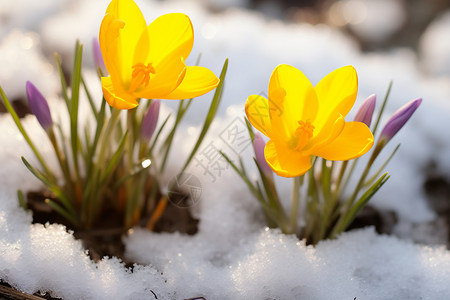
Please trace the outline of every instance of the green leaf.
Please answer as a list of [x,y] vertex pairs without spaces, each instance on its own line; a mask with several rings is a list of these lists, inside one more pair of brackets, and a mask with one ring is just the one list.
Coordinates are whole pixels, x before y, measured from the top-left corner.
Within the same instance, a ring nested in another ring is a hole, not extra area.
[[82,51],[82,45],[77,41],[75,49],[75,56],[73,70],[72,74],[71,91],[72,92],[71,96],[70,111],[71,144],[72,152],[72,157],[77,178],[79,178],[78,151],[78,117],[79,95],[79,91],[81,79],[81,73]]
[[1,86],[0,87],[0,93],[2,97],[5,107],[12,117],[17,127],[34,153],[36,157],[45,171],[48,176],[52,176],[52,174],[50,170],[41,155],[38,151],[34,144],[25,130],[22,125],[20,119],[5,94]]
[[219,152],[231,166],[238,174],[247,185],[254,196],[259,200],[263,202],[265,202],[261,192],[259,193],[257,188],[255,188],[255,187],[250,180],[246,175],[244,170],[239,169],[236,165],[224,152],[220,151]]
[[393,83],[394,82],[390,81],[385,97],[383,101],[382,106],[378,114],[377,119],[372,131],[372,132],[374,136],[376,132],[380,121],[386,105]]
[[390,177],[387,172],[386,172],[364,193],[352,207],[347,214],[343,219],[343,222],[338,222],[336,226],[337,228],[333,229],[333,233],[332,236],[339,234],[347,228],[355,218],[357,214],[367,203],[372,197],[384,184]]
[[79,226],[79,221],[72,215],[64,209],[64,208],[54,201],[50,199],[46,199],[45,202],[54,210],[59,214],[76,226]]
[[164,151],[165,149],[164,155],[160,169],[161,174],[164,170],[170,150],[175,134],[177,128],[184,114],[183,111],[183,106],[184,100],[180,100],[179,104],[176,117],[175,122],[172,128],[172,129],[166,138],[166,139],[161,147],[160,152]]
[[136,171],[128,173],[115,182],[113,187],[112,188],[113,191],[117,190],[119,187],[129,179],[140,174],[148,168],[139,167]]
[[17,192],[18,199],[20,207],[21,207],[25,210],[29,209],[28,208],[27,203],[24,196],[22,190],[18,189]]
[[374,182],[375,180],[387,165],[392,158],[400,147],[400,144],[398,144],[390,155],[382,165],[372,177],[364,183],[364,186],[368,186]]
[[57,184],[50,181],[46,176],[36,169],[22,156],[21,158],[26,167],[28,168],[30,172],[34,175],[50,189],[67,209],[75,215],[75,211],[71,202],[67,196],[64,192]]
[[253,131],[253,128],[251,124],[248,120],[248,119],[244,117],[244,118],[248,132],[250,137],[252,141],[253,142],[255,135]]
[[21,158],[23,162],[30,172],[42,182],[47,186],[49,187],[54,185],[46,176],[39,171],[33,167],[31,165],[22,155]]
[[122,157],[125,144],[126,140],[127,142],[128,131],[126,131],[121,140],[119,146],[110,160],[102,176],[100,182],[101,182],[100,186],[104,184],[106,179],[110,174],[117,166],[119,162],[119,159]]
[[163,123],[158,130],[157,134],[156,134],[151,146],[149,150],[149,152],[152,152],[161,134],[163,129],[166,125],[171,115],[170,113],[166,118]]
[[98,115],[98,112],[96,108],[93,100],[91,94],[88,89],[83,76],[81,76],[81,80],[83,87],[88,99],[89,103],[91,107],[91,109],[96,119],[97,119]]
[[258,170],[263,186],[265,193],[266,194],[269,201],[270,208],[274,208],[278,210],[280,208],[278,204],[279,204],[278,196],[276,192],[271,186],[263,172],[260,167],[255,158],[253,158],[255,164]]
[[205,136],[216,114],[221,101],[225,79],[226,74],[228,66],[228,59],[226,59],[223,66],[219,79],[221,79],[216,89],[207,115],[201,132],[193,149],[190,155],[184,165],[180,173],[183,173],[186,169],[196,153],[202,143]]
[[59,55],[56,53],[54,53],[54,56],[58,72],[59,73],[62,90],[62,94],[66,104],[67,108],[70,114],[70,103],[69,98],[67,92],[67,83],[65,79],[63,70],[61,64]]

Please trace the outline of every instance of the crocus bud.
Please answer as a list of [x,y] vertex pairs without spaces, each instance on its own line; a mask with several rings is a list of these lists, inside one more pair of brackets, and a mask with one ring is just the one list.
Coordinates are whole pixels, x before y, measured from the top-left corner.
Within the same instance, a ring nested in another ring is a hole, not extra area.
[[141,137],[145,140],[150,140],[155,130],[157,123],[159,114],[160,104],[160,100],[153,100],[148,109],[144,117],[142,122],[141,133]]
[[355,116],[354,121],[356,121],[364,123],[369,127],[370,127],[373,114],[376,102],[376,95],[372,94],[364,100],[357,113]]
[[27,81],[26,84],[26,89],[29,106],[32,112],[36,117],[41,126],[47,131],[51,128],[53,124],[48,104],[44,97],[39,91],[31,82]]
[[93,50],[94,60],[96,68],[101,70],[103,76],[108,76],[108,74],[103,58],[100,47],[99,42],[97,38],[94,38],[93,41]]
[[259,132],[255,134],[253,142],[254,149],[256,160],[261,170],[264,174],[268,176],[272,176],[273,171],[272,170],[268,165],[265,159],[264,153],[265,143],[260,133]]
[[414,100],[413,100],[403,106],[394,113],[388,121],[382,131],[380,135],[380,143],[382,140],[385,144],[399,131],[410,118],[416,109],[418,108],[423,99],[419,98]]

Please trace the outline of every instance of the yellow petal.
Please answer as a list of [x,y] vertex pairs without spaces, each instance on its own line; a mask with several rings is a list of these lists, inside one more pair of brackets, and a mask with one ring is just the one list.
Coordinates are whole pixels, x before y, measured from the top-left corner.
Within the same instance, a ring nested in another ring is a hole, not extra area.
[[162,15],[151,23],[148,27],[148,32],[150,43],[150,47],[148,56],[149,62],[152,62],[157,72],[163,72],[168,68],[164,63],[169,57],[169,60],[178,60],[181,58],[186,59],[189,55],[192,49],[194,39],[194,35],[191,21],[187,15],[180,13],[172,13],[170,14]]
[[319,105],[319,109],[315,125],[317,130],[321,130],[322,126],[325,124],[329,117],[333,112],[337,112],[345,117],[354,105],[357,95],[358,81],[356,71],[353,66],[347,66],[338,69],[330,73],[319,82],[314,88],[318,97]]
[[172,66],[172,72],[168,73],[157,73],[154,75],[150,75],[150,80],[148,86],[139,88],[136,93],[137,97],[151,99],[159,98],[160,99],[167,99],[166,97],[178,87],[183,81],[186,74],[187,68],[181,58],[178,62],[173,60],[172,61],[168,61],[166,65]]
[[122,89],[120,85],[115,88],[111,79],[111,77],[102,77],[101,80],[103,93],[105,98],[109,105],[118,109],[131,109],[139,105],[135,98],[127,93]]
[[312,122],[315,118],[318,107],[318,103],[315,91],[311,83],[301,71],[289,65],[280,65],[272,73],[269,84],[269,104],[272,128],[273,132],[276,132],[286,140],[290,140],[298,127],[298,122],[310,120]]
[[245,105],[245,110],[247,118],[252,125],[259,131],[265,135],[269,137],[271,130],[271,126],[269,110],[269,104],[267,99],[262,96],[258,95],[252,95],[247,98]]
[[374,142],[373,136],[369,128],[363,122],[346,122],[344,128],[339,136],[332,142],[322,147],[317,149],[312,152],[313,155],[322,157],[328,160],[350,160],[364,155],[372,146]]
[[173,92],[184,78],[186,70],[186,66],[184,61],[189,55],[193,45],[193,30],[191,22],[188,16],[180,13],[173,13],[164,15],[158,18],[148,26],[147,31],[150,46],[146,62],[151,63],[155,70],[155,74],[151,76],[148,86],[139,89],[138,94],[145,98],[162,98],[167,99],[168,95]]
[[282,143],[276,143],[272,140],[269,140],[265,147],[265,151],[264,152],[266,160],[268,164],[277,175],[284,177],[294,177],[302,175],[308,171],[311,167],[311,159],[309,155],[305,156],[296,151],[291,150],[291,149]]
[[317,135],[311,139],[308,147],[303,150],[311,152],[315,150],[328,144],[337,138],[341,133],[345,126],[345,120],[343,116],[338,112],[334,112],[328,119],[325,125],[320,131],[316,131]]
[[217,87],[219,80],[212,71],[204,67],[196,66],[190,66],[186,68],[186,73],[180,85],[172,92],[168,95],[162,98],[165,99],[185,99],[197,97],[202,95],[208,92]]
[[101,50],[106,67],[110,75],[116,84],[122,84],[124,80],[122,77],[122,59],[118,50],[120,30],[125,26],[124,22],[118,19],[115,19],[113,15],[108,14],[103,17],[100,29],[99,40]]
[[[120,75],[123,82],[127,82],[131,79],[132,67],[136,59],[135,54],[135,50],[139,40],[142,39],[142,35],[147,29],[147,24],[138,6],[131,0],[112,0],[105,13],[111,15],[111,19],[116,20],[120,20],[124,25],[118,33],[118,37],[109,37],[109,33],[104,33],[104,37],[103,40],[108,40],[102,48],[102,54],[105,47],[107,51],[109,48],[115,53],[114,57],[107,57],[104,61],[112,59],[108,64],[119,64]],[[141,42],[141,48],[144,43]],[[102,36],[102,28],[100,34]]]

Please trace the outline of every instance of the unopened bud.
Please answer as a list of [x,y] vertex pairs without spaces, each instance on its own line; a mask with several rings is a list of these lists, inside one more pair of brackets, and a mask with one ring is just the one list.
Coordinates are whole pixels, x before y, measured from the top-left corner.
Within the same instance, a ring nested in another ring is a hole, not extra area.
[[36,117],[41,126],[47,131],[51,128],[53,124],[48,104],[45,98],[33,84],[29,80],[26,83],[26,90],[29,106],[32,112]]
[[268,176],[272,176],[273,171],[272,170],[267,163],[265,159],[264,153],[265,143],[260,133],[258,132],[257,132],[254,137],[253,144],[256,160],[256,161],[260,168],[263,173]]
[[145,140],[150,140],[155,130],[158,120],[159,113],[160,107],[160,100],[153,100],[148,109],[144,117],[142,122],[141,133],[141,137]]
[[108,76],[108,73],[106,68],[101,50],[98,39],[94,37],[93,42],[93,50],[94,60],[96,68],[100,70],[102,74],[100,75],[104,76]]
[[382,141],[386,143],[399,131],[410,118],[417,108],[418,108],[423,99],[419,98],[414,100],[413,100],[403,106],[394,113],[388,121],[382,131],[380,135],[380,142]]
[[363,123],[370,127],[373,114],[375,108],[376,100],[376,95],[372,94],[364,100],[357,113],[355,116],[354,121],[362,122]]

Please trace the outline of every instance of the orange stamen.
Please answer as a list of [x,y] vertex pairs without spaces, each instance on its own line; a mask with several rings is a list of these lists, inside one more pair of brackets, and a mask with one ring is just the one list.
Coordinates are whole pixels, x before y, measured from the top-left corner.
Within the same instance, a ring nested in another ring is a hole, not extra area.
[[296,150],[301,150],[306,146],[313,135],[314,128],[315,128],[312,124],[310,120],[308,120],[305,122],[301,120],[299,122],[298,120],[299,127],[296,129],[295,134],[298,138],[297,147],[296,145]]
[[151,63],[149,63],[145,65],[142,63],[138,63],[133,66],[132,67],[133,71],[132,73],[132,77],[129,90],[131,92],[135,91],[139,86],[142,86],[147,87],[149,83],[150,79],[150,74],[155,74],[155,70]]

